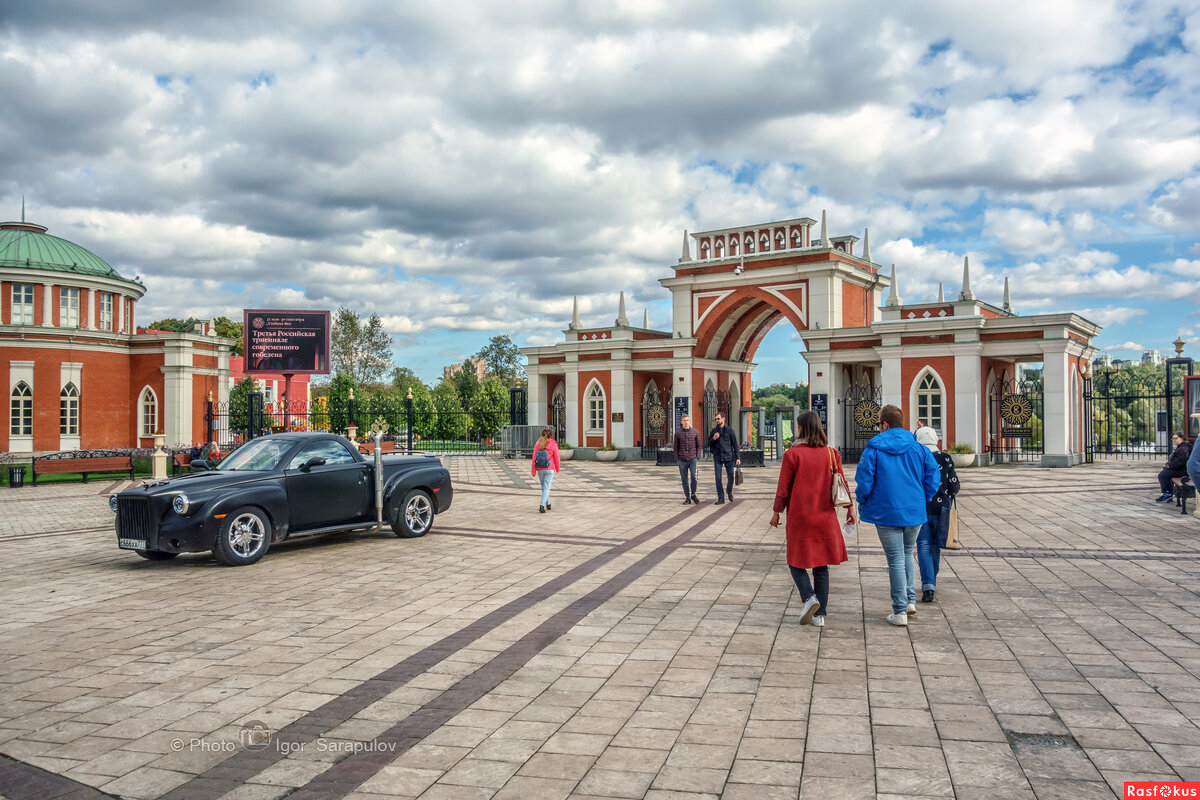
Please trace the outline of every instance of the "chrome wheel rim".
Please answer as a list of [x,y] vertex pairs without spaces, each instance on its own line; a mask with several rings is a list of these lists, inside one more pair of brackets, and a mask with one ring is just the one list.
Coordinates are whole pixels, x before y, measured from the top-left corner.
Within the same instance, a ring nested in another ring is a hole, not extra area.
[[432,521],[433,513],[431,502],[423,493],[411,497],[405,508],[405,519],[408,529],[415,533],[423,533],[428,529]]
[[262,522],[256,514],[246,513],[235,518],[229,527],[228,542],[232,551],[241,558],[249,558],[258,552],[265,540],[265,531]]

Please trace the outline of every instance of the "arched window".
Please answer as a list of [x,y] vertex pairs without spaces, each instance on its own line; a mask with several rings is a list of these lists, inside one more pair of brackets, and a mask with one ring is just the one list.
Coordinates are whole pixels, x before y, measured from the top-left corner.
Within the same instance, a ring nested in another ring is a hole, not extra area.
[[754,239],[752,234],[747,234],[745,238],[745,252],[748,254],[754,253],[755,248]]
[[776,250],[781,250],[785,248],[785,238],[784,234],[780,231],[776,231],[775,240],[776,246]]
[[715,243],[714,248],[715,258],[719,259],[723,257],[723,244],[722,240],[718,239]]
[[799,248],[801,245],[801,235],[799,230],[793,230],[791,235],[792,247],[795,248]]
[[142,392],[139,405],[141,413],[141,437],[152,437],[159,428],[157,398],[153,390],[147,386]]
[[606,403],[604,391],[599,382],[593,381],[588,391],[586,400],[588,428],[588,435],[603,435],[605,430],[606,410]]
[[707,241],[703,241],[700,246],[700,255],[701,259],[707,259],[709,256],[709,245]]
[[79,418],[80,396],[76,387],[73,383],[69,383],[60,391],[60,435],[79,436]]
[[13,388],[10,400],[10,435],[19,436],[32,436],[32,389],[22,380]]
[[937,430],[940,439],[944,428],[944,408],[942,388],[938,381],[932,373],[926,373],[917,385],[916,397],[917,420]]
[[760,238],[760,251],[765,252],[769,251],[770,241],[768,235],[764,232]]
[[731,238],[729,244],[730,252],[730,256],[737,256],[739,251],[739,239],[736,235]]

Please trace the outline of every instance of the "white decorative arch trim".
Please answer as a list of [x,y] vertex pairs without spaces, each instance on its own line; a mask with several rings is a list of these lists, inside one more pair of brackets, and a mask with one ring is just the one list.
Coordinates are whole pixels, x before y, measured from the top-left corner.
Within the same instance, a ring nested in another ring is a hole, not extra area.
[[[608,407],[607,398],[603,385],[596,378],[592,378],[584,389],[583,401],[585,436],[606,436]],[[598,413],[594,413],[593,400],[599,398]],[[595,395],[593,389],[599,390]]]
[[909,403],[908,407],[912,413],[911,421],[914,427],[917,420],[918,404],[918,388],[926,376],[931,376],[937,381],[941,400],[940,406],[941,410],[941,427],[934,426],[944,445],[948,443],[947,437],[948,415],[949,407],[947,402],[948,398],[945,379],[931,366],[926,364],[916,375],[909,388]]
[[[693,335],[698,332],[703,322],[709,315],[724,299],[733,294],[734,290],[720,290],[714,291],[693,293],[692,299],[693,305],[693,327],[692,331]],[[699,306],[701,299],[715,298],[704,311],[702,315],[699,311]]]
[[[778,299],[789,309],[794,312],[803,324],[807,327],[808,284],[805,282],[792,284],[778,285],[761,288]],[[782,292],[791,290],[800,291],[802,299],[799,307]]]

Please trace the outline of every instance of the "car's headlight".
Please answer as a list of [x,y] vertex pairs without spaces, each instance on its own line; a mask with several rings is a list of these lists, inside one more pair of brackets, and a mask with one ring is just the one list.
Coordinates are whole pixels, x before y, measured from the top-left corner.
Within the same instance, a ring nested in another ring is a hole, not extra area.
[[187,513],[190,508],[190,502],[188,498],[185,494],[179,494],[174,497],[172,504],[172,508],[177,514],[184,515]]
[[118,509],[118,500],[116,495],[111,495],[109,502],[110,510],[114,513],[116,513]]

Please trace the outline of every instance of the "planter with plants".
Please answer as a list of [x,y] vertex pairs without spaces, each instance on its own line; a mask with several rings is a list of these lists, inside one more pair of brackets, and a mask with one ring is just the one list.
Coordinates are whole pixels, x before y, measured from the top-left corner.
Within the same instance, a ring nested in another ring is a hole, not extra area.
[[619,452],[615,445],[608,443],[596,449],[595,453],[598,461],[612,462],[617,460]]
[[950,455],[956,468],[964,468],[974,466],[976,459],[975,451],[971,445],[964,443],[956,443],[944,451]]
[[560,443],[559,444],[559,455],[560,461],[564,461],[569,460],[573,457],[574,451],[571,445],[565,441]]

